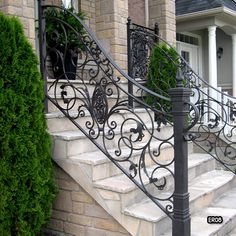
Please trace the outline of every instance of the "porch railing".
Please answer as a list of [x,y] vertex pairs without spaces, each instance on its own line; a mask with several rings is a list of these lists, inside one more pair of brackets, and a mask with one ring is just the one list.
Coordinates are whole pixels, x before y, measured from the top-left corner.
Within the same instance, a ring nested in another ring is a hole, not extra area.
[[[233,133],[234,127],[229,121],[224,107],[233,108],[230,103],[220,102],[204,92],[203,84],[209,87],[207,83],[196,75],[183,58],[179,57],[177,83],[177,87],[169,90],[169,97],[162,96],[148,89],[133,78],[120,69],[110,56],[106,53],[95,36],[78,16],[61,7],[42,4],[44,0],[39,0],[40,59],[42,72],[45,82],[45,91],[48,105],[53,104],[133,182],[142,191],[173,220],[173,236],[190,236],[190,228],[187,158],[187,143],[190,139],[197,144],[203,140],[207,142],[210,135],[214,134],[210,147],[218,151],[216,143],[220,140],[226,144],[221,152],[227,161],[223,160],[209,152],[227,168],[233,171],[231,161],[235,161],[233,141],[222,137],[227,126]],[[52,8],[58,13],[66,13],[73,17],[81,27],[80,32],[56,14],[47,14]],[[173,150],[173,157],[169,160],[164,162],[159,159],[166,145]],[[146,114],[145,119],[130,106],[130,97]],[[128,83],[137,89],[135,94],[123,85]],[[159,42],[164,40],[154,33],[149,33],[153,36],[148,39],[158,38]],[[212,103],[222,107],[221,112],[213,108]],[[47,27],[47,21],[54,25],[50,32]],[[152,103],[147,103],[146,96],[152,97]],[[170,128],[168,132],[162,132],[163,128]],[[149,168],[150,163],[155,164],[155,168]],[[167,106],[161,105],[164,100]],[[171,63],[172,58],[167,56]],[[139,158],[133,158],[135,154]],[[208,119],[204,118],[207,113]],[[49,81],[51,85],[47,88]],[[205,146],[209,146],[208,142]]]

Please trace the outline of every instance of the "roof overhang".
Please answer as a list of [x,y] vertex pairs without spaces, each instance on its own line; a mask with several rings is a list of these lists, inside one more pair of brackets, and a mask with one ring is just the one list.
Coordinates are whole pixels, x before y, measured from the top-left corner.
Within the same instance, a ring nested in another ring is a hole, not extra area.
[[176,16],[177,31],[185,31],[190,29],[195,30],[206,28],[211,25],[215,25],[221,28],[228,34],[235,34],[236,32],[236,12],[226,7],[222,6],[217,8],[200,11]]

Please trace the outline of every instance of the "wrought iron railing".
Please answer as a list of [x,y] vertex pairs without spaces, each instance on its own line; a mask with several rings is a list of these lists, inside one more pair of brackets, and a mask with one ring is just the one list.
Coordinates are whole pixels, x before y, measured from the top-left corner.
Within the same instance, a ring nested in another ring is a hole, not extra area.
[[[172,47],[154,32],[139,31],[140,39],[148,40],[149,48],[143,48],[139,51],[147,58],[142,60],[145,68],[140,70],[135,69],[130,76],[120,69],[112,59],[103,49],[94,35],[79,17],[63,8],[54,5],[55,10],[60,13],[65,12],[74,18],[81,27],[80,32],[67,22],[56,15],[47,14],[51,6],[42,4],[39,0],[41,59],[41,69],[46,83],[51,82],[50,87],[46,89],[46,94],[49,104],[53,104],[89,139],[134,183],[173,220],[173,235],[190,236],[190,230],[187,164],[187,141],[193,141],[197,146],[210,154],[227,169],[235,173],[236,163],[236,154],[235,123],[236,103],[234,98],[212,87],[195,73],[184,59],[179,54],[177,62],[163,49],[163,54],[171,63],[175,63],[178,73],[175,88],[170,89],[169,95],[163,96],[150,90],[138,82],[135,77],[145,78],[148,72],[148,65],[151,47],[155,44],[154,40]],[[173,150],[173,156],[168,160],[161,159],[164,145]],[[130,103],[130,98],[138,107],[142,108],[145,118],[136,111]],[[47,27],[47,21],[54,26],[50,32]],[[133,68],[138,68],[139,62],[137,60],[137,66],[132,64]],[[147,102],[147,97],[152,97],[151,102]],[[132,90],[127,85],[132,85]],[[167,105],[163,106],[163,100]]]
[[[139,82],[140,84],[145,85],[147,77],[148,70],[148,66],[150,61],[150,57],[151,51],[155,44],[158,43],[159,37],[156,37],[156,35],[159,35],[159,28],[157,23],[153,29],[136,24],[131,21],[131,18],[128,18],[127,23],[127,42],[128,64],[128,75],[132,78]],[[130,94],[134,94],[134,90],[132,82],[128,82],[128,90]],[[132,97],[129,97],[129,106],[134,108]]]
[[[163,107],[157,105],[161,100],[170,101],[170,99],[155,93],[140,84],[120,69],[108,54],[104,50],[95,36],[79,17],[63,8],[58,6],[42,5],[40,0],[40,19],[41,69],[46,83],[51,82],[50,86],[45,93],[50,107],[52,103],[89,139],[133,182],[173,220],[173,199],[175,179],[174,162],[174,155],[167,161],[160,158],[163,151],[162,147],[168,146],[172,150],[174,149],[173,128],[166,132],[161,132],[161,127],[172,127],[172,114],[165,111]],[[57,16],[65,11],[76,19],[78,24],[82,25],[82,29],[79,33],[67,22]],[[143,110],[144,119],[140,114],[128,106],[130,96]],[[137,90],[140,96],[128,92],[125,85],[129,81]],[[144,97],[148,94],[154,98],[153,104],[147,104]],[[48,21],[55,29],[49,33],[47,26]],[[71,47],[70,37],[80,46]],[[154,114],[159,120],[158,125],[154,119]],[[51,14],[52,7],[58,14]]]
[[[225,92],[221,92],[221,88],[214,88],[198,75],[181,56],[176,53],[177,59],[172,57],[160,48],[163,54],[169,62],[176,65],[176,70],[181,72],[181,77],[183,78],[185,86],[191,88],[192,92],[191,97],[191,107],[188,122],[191,124],[188,131],[185,136],[187,140],[190,140],[201,149],[210,154],[227,169],[236,174],[236,122],[235,118],[236,114],[236,99]],[[135,27],[132,27],[133,23],[128,18],[128,29],[132,29],[133,38],[138,39],[142,42],[141,50],[135,50],[135,54],[132,53],[131,47],[128,47],[130,56],[129,60],[135,62],[137,58],[142,58],[144,64],[142,68],[144,81],[148,73],[148,63],[150,60],[150,52],[155,46],[154,40],[160,44],[164,44],[171,48],[171,45],[169,44],[158,35],[151,31],[146,29],[146,27],[138,26],[137,33]],[[164,95],[168,96],[167,90]]]

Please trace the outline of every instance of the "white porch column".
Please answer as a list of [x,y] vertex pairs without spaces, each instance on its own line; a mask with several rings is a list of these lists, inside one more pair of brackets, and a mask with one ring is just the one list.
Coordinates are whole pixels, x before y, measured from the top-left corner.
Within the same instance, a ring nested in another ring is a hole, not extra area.
[[208,52],[209,58],[209,83],[212,87],[217,88],[217,65],[216,48],[216,26],[209,26],[208,29],[208,42],[209,54]]
[[236,97],[236,34],[233,34],[232,37],[232,81],[233,89],[232,87],[233,92],[233,96]]
[[[208,29],[208,55],[209,59],[208,63],[209,67],[209,83],[213,88],[217,88],[217,68],[216,41],[216,26],[209,26]],[[212,114],[215,114],[217,111],[217,103],[215,102],[210,102],[210,104],[209,104],[211,109],[209,117],[210,119],[214,119],[216,117]],[[217,92],[213,89],[209,88],[209,96],[211,97],[215,100],[217,100]]]

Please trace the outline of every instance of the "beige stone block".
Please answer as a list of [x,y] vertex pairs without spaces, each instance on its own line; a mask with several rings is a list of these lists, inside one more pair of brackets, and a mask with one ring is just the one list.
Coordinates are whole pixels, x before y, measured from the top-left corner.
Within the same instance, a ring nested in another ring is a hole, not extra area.
[[101,0],[101,14],[109,14],[114,13],[115,8],[114,3],[116,1],[106,0]]
[[62,211],[58,211],[53,209],[52,214],[52,218],[53,218],[58,220],[67,221],[68,215],[69,214]]
[[27,5],[28,7],[35,8],[35,1],[33,0],[27,0]]
[[82,203],[76,202],[71,203],[73,204],[73,213],[82,214],[84,213],[84,204]]
[[107,219],[110,217],[109,215],[101,206],[92,204],[84,204],[84,215],[89,216],[97,217]]
[[90,217],[85,216],[81,215],[73,214],[69,214],[68,217],[68,221],[72,223],[74,223],[80,225],[87,226],[91,226],[92,224],[92,218]]
[[120,199],[120,195],[117,193],[105,190],[99,190],[100,195],[104,198],[102,199],[110,200],[114,200],[119,201]]
[[28,31],[29,33],[29,37],[31,38],[35,38],[35,20],[34,19],[30,19],[28,20],[29,24],[28,22],[29,26],[29,30]]
[[[113,232],[109,232],[109,230],[106,234],[106,236],[131,236],[127,231],[127,233]],[[145,235],[145,236],[149,234],[144,234],[141,236]]]
[[79,191],[81,192],[72,192],[72,200],[75,201],[79,202],[90,203],[90,204],[94,203],[94,202],[93,198],[86,193],[87,192],[83,192]]
[[141,221],[140,224],[139,231],[138,235],[152,235],[154,230],[153,229],[153,223],[144,221]]
[[48,228],[51,229],[63,232],[63,221],[59,220],[51,219],[48,225]]
[[67,233],[71,234],[75,236],[88,236],[86,235],[85,234],[85,228],[82,226],[71,223],[65,222],[64,225],[64,229],[65,233]]
[[121,233],[126,234],[130,235],[129,234],[125,228],[124,228],[120,225],[119,229],[117,230]]
[[105,219],[96,218],[94,219],[94,223],[93,223],[95,228],[99,228],[101,229],[114,231],[118,231],[119,226],[117,222],[112,219]]
[[[59,179],[58,178],[57,183],[60,189],[67,190],[75,191],[79,191],[81,189],[79,185],[73,180],[72,179],[68,180],[63,179]],[[72,199],[73,201],[73,198]]]
[[23,11],[22,8],[13,6],[7,6],[6,11],[7,9],[7,13],[12,15],[21,16],[23,15]]
[[92,228],[88,227],[90,228],[86,228],[85,235],[88,236],[107,236],[106,231],[100,229]]
[[65,211],[68,212],[72,212],[72,204],[71,195],[69,191],[60,190],[59,193],[56,198],[54,202],[54,209],[59,210]]
[[[23,1],[21,0],[16,0],[18,1],[14,0],[9,0],[5,1],[5,4],[10,6],[14,6],[21,7],[23,3]],[[0,0],[2,1],[4,0]]]
[[64,171],[56,164],[54,164],[54,172],[55,178],[60,179],[68,180],[70,181],[73,179]]
[[35,17],[34,12],[35,14],[34,9],[34,8],[27,7],[23,7],[23,16],[27,18],[31,18],[34,19]]

